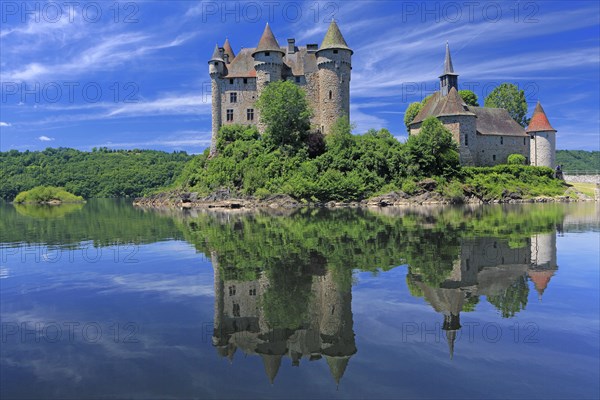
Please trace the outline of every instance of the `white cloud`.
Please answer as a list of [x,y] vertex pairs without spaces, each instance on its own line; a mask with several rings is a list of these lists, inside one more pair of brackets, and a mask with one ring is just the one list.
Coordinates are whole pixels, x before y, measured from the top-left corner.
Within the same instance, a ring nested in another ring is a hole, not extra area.
[[41,141],[53,141],[54,139],[55,138],[51,138],[47,136],[40,136],[38,139]]
[[0,127],[8,127],[13,126],[9,123],[0,121]]

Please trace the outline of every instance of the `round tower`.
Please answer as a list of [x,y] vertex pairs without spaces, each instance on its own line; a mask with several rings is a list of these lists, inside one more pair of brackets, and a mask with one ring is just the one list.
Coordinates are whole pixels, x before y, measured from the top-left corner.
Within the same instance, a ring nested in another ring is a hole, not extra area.
[[353,51],[349,48],[338,27],[333,19],[319,49],[316,53],[319,79],[319,98],[320,110],[317,111],[319,114],[320,129],[323,134],[327,134],[331,132],[332,127],[338,118],[345,115],[349,118],[350,108],[350,89],[351,67],[351,58]]
[[539,101],[538,102],[533,113],[530,123],[526,131],[530,136],[530,164],[534,166],[545,166],[554,169],[556,165],[555,159],[556,147],[556,130],[551,126],[545,113]]
[[[257,95],[259,96],[268,83],[280,80],[282,76],[283,58],[285,53],[280,47],[268,23],[267,23],[258,45],[252,55],[254,62],[254,68],[256,72],[256,87]],[[262,133],[264,132],[264,124],[262,124],[260,117],[260,113],[257,109],[258,119],[257,129]]]
[[223,57],[223,50],[216,45],[212,56],[209,62],[209,74],[211,78],[212,111],[212,128],[210,152],[211,157],[216,154],[216,145],[218,132],[222,123],[221,94],[222,78],[225,71],[225,63]]
[[256,73],[257,91],[259,95],[263,88],[269,83],[275,81],[280,80],[282,75],[283,57],[285,53],[280,47],[268,23],[267,23],[258,45],[252,55],[254,59],[254,66]]

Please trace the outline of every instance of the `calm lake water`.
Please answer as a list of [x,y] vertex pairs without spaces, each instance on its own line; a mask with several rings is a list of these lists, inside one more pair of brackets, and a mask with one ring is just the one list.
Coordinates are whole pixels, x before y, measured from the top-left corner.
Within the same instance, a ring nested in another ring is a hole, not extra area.
[[598,398],[600,369],[600,225],[598,204],[574,204],[361,210],[301,210],[273,213],[241,213],[154,211],[135,209],[127,201],[93,200],[86,204],[55,207],[26,207],[0,203],[0,309],[1,321],[0,399],[13,398],[539,398]]

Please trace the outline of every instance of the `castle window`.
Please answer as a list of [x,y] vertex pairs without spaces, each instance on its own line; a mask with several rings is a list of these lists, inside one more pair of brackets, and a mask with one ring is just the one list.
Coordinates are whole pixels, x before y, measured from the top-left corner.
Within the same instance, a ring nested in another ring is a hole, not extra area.
[[233,121],[233,109],[228,109],[226,112],[226,120],[229,122]]
[[300,77],[296,77],[295,79],[296,83],[300,83],[301,82],[301,78]]
[[469,271],[470,269],[470,260],[468,257],[466,260],[466,270]]
[[529,160],[527,156],[525,159],[525,164],[528,165],[529,164]]
[[233,316],[236,317],[240,317],[240,305],[235,303],[233,305]]
[[254,110],[252,109],[247,109],[247,120],[249,121],[253,121],[254,119]]
[[236,293],[236,286],[234,285],[230,286],[229,287],[229,296],[234,296]]
[[230,103],[236,103],[237,101],[237,92],[234,92],[230,93]]
[[523,144],[526,145],[526,138],[523,138]]
[[243,83],[246,84],[248,83],[248,79],[247,78],[243,78]]
[[496,161],[496,155],[495,154],[493,155],[492,156],[493,161]]
[[464,138],[464,142],[465,146],[468,146],[469,145],[468,140],[468,135],[465,135]]
[[329,91],[329,100],[333,99],[332,98],[332,91]]
[[501,135],[500,140],[500,144],[502,145],[504,143],[503,138]]
[[234,83],[234,79],[232,78],[230,78],[229,81],[230,84],[233,84]]
[[338,50],[333,50],[333,54],[338,54]]
[[270,52],[265,52],[265,56],[270,56]]
[[249,289],[249,295],[252,296],[256,296],[256,288],[253,288]]

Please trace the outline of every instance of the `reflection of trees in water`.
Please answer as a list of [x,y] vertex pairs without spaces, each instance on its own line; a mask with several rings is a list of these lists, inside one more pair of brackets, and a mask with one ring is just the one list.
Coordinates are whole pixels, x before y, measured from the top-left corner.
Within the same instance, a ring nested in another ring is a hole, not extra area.
[[17,213],[23,216],[28,217],[44,219],[59,218],[63,217],[68,214],[81,210],[85,204],[82,203],[67,203],[59,205],[48,205],[26,204],[13,204]]
[[487,300],[499,310],[503,318],[510,318],[520,311],[525,309],[529,293],[529,287],[527,281],[526,275],[520,276],[501,293],[498,295],[487,296]]

